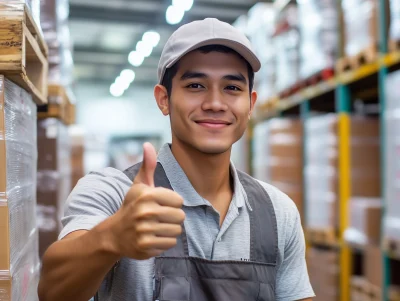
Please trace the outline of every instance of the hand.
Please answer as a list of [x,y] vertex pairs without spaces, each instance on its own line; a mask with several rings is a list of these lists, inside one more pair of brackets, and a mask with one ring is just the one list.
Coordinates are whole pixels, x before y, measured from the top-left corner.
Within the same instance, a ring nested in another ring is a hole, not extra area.
[[114,231],[113,230],[119,256],[142,260],[157,256],[176,245],[178,236],[182,233],[182,224],[185,218],[184,212],[181,208],[183,204],[183,198],[175,192],[169,189],[158,187],[154,187],[154,174],[157,163],[156,152],[153,146],[149,143],[144,143],[143,148],[144,152],[142,165],[132,185],[125,198],[124,202],[119,211],[115,214]]

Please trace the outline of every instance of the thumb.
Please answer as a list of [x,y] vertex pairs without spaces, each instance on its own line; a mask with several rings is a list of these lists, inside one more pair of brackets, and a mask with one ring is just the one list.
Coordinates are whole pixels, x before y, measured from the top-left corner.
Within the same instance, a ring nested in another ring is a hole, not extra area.
[[142,164],[137,175],[134,180],[134,184],[138,184],[141,183],[150,186],[154,186],[154,175],[157,164],[157,157],[156,152],[154,146],[150,143],[146,142],[143,146],[143,159]]

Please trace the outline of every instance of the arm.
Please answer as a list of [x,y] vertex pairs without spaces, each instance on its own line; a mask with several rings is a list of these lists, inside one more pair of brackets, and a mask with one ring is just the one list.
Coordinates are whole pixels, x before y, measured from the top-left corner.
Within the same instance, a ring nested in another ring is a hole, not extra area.
[[89,231],[82,230],[74,232],[68,235],[63,239],[53,244],[46,252],[43,258],[43,264],[38,291],[39,299],[44,301],[51,300],[66,300],[87,301],[94,295],[100,286],[105,276],[115,263],[120,258],[111,241],[112,236],[109,230],[112,222],[112,218],[110,218]]
[[170,190],[162,188],[155,188],[153,182],[156,159],[155,149],[151,152],[148,146],[144,156],[145,159],[137,176],[125,195],[120,190],[118,194],[118,184],[103,176],[82,180],[71,194],[67,202],[66,217],[62,220],[66,224],[61,235],[68,234],[65,238],[49,247],[44,256],[41,277],[38,289],[40,301],[87,301],[97,292],[105,276],[115,263],[122,257],[143,260],[160,255],[165,251],[176,245],[176,237],[180,235],[182,230],[181,226],[185,216],[182,209],[183,199],[176,193]]
[[303,230],[301,225],[300,216],[296,207],[288,213],[288,227],[285,234],[285,246],[283,260],[277,272],[277,300],[293,301],[296,300],[311,301],[311,298],[315,296],[309,280],[305,257],[305,242]]

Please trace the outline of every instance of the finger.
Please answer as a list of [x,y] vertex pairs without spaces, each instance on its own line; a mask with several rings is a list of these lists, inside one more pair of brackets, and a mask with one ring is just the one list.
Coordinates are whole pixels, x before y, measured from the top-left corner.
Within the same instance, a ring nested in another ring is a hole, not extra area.
[[163,250],[167,250],[175,246],[177,242],[177,238],[164,237],[148,236],[139,242],[139,246],[142,251],[146,251],[147,252],[154,249]]
[[150,197],[158,204],[162,206],[166,206],[176,208],[182,208],[184,201],[182,197],[177,193],[172,190],[160,187],[158,187],[153,190],[149,196]]
[[143,146],[143,159],[142,164],[137,175],[132,183],[137,184],[141,183],[143,184],[154,187],[154,175],[157,164],[157,157],[156,152],[154,146],[150,143],[146,142]]
[[159,223],[154,226],[153,231],[154,235],[158,237],[166,237],[175,238],[179,236],[182,232],[182,227],[181,225],[173,224],[161,223]]
[[180,225],[184,222],[185,218],[185,214],[183,210],[181,209],[163,206],[160,206],[160,207],[156,216],[157,220],[161,223],[174,224]]

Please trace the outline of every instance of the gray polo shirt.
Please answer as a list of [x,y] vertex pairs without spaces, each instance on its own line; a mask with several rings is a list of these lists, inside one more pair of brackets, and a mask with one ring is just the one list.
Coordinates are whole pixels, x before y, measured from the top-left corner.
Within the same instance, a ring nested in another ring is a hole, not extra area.
[[[234,194],[225,219],[221,227],[219,225],[219,214],[208,201],[203,198],[196,192],[171,152],[169,145],[165,144],[161,149],[158,155],[158,160],[162,165],[173,189],[183,197],[184,201],[183,209],[186,215],[184,223],[188,239],[189,255],[214,260],[244,260],[249,259],[250,232],[249,213],[252,209],[247,200],[247,196],[242,185],[239,180],[235,167],[231,163],[231,170],[234,180]],[[275,210],[277,222],[279,251],[277,266],[276,300],[289,301],[298,300],[315,296],[309,281],[305,259],[305,242],[299,214],[295,205],[289,197],[273,186],[260,182],[270,196]],[[59,237],[61,239],[71,232],[78,230],[89,230],[116,212],[122,204],[124,198],[132,183],[123,172],[112,168],[107,168],[97,172],[92,172],[80,180],[70,195],[65,206],[65,214],[62,220],[63,228]],[[142,261],[123,259],[112,277],[107,277],[100,290],[101,300],[123,301],[127,300],[138,301],[151,301],[153,289],[154,259]]]

